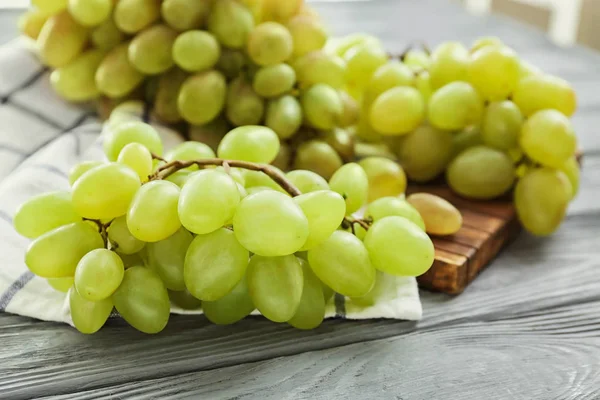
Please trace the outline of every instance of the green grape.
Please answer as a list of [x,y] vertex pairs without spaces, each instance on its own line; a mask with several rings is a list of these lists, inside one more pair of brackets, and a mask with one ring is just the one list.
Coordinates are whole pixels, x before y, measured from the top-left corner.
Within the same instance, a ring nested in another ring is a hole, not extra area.
[[334,128],[342,115],[343,109],[343,105],[340,97],[337,91],[331,87],[324,84],[316,84],[308,89],[302,94],[301,101],[305,119],[311,125],[318,129],[327,130]]
[[415,84],[416,88],[420,93],[424,101],[428,103],[430,99],[433,94],[433,90],[431,86],[430,75],[428,71],[422,71],[416,76],[415,80]]
[[75,20],[82,25],[87,26],[95,26],[99,25],[109,18],[111,14],[113,5],[113,0],[68,0],[68,11]]
[[506,154],[498,150],[483,146],[477,146],[467,149],[456,157],[449,166],[446,172],[446,177],[449,185],[455,192],[467,198],[480,199],[490,199],[495,198],[505,193],[512,187],[515,177],[515,169],[511,158]]
[[432,265],[434,260],[434,245],[426,233],[418,226],[404,217],[394,216],[389,216],[376,221],[369,229],[364,239],[364,243],[374,267],[378,270],[392,275],[409,276],[419,276],[426,272]]
[[267,257],[283,256],[292,254],[300,249],[305,243],[309,235],[309,226],[308,221],[301,208],[290,198],[284,194],[274,191],[262,191],[245,197],[240,203],[233,219],[233,226],[236,237],[243,246],[253,253]]
[[178,68],[173,68],[163,74],[158,79],[157,88],[153,104],[153,111],[157,118],[168,123],[175,123],[180,122],[182,118],[179,112],[177,101],[181,87],[186,79],[188,78],[188,74]]
[[41,29],[37,41],[37,47],[42,63],[53,68],[57,68],[65,66],[74,60],[83,50],[87,42],[89,34],[87,28],[80,25],[73,19],[66,10],[58,14],[50,16]]
[[266,127],[256,126],[243,126],[230,131],[223,139],[220,144],[217,153],[220,158],[268,164],[274,160],[280,148],[279,140],[275,132]]
[[429,54],[423,50],[417,49],[411,49],[403,56],[402,62],[412,70],[414,71],[429,70],[431,63],[431,58]]
[[[167,161],[173,161],[177,160],[182,161],[188,161],[206,159],[215,158],[216,156],[213,150],[207,145],[203,143],[192,141],[187,141],[180,144],[171,150],[164,156]],[[199,170],[198,166],[195,165],[187,168],[188,170],[192,171]]]
[[248,288],[248,282],[245,276],[236,287],[226,295],[218,300],[213,302],[203,302],[202,304],[205,315],[211,322],[220,325],[229,325],[239,321],[251,314],[255,307],[250,296]]
[[36,8],[47,15],[51,15],[56,14],[62,11],[67,8],[68,0],[31,0],[31,4]]
[[279,98],[271,100],[268,102],[266,110],[265,125],[273,130],[280,139],[287,139],[295,135],[302,123],[302,109],[298,100],[294,97],[290,95],[286,95]]
[[188,31],[179,35],[173,44],[172,57],[175,63],[184,70],[192,72],[204,71],[214,67],[217,63],[221,54],[220,46],[215,36],[208,32],[197,30]]
[[344,165],[335,172],[329,181],[330,189],[344,197],[346,204],[346,212],[348,216],[358,210],[366,204],[369,192],[369,184],[368,177],[364,169],[355,163],[350,163]]
[[172,304],[185,310],[199,310],[202,306],[202,302],[198,299],[192,296],[187,290],[179,291],[174,291],[168,290],[169,296]]
[[322,190],[304,194],[293,198],[293,200],[302,210],[308,221],[309,231],[308,238],[300,250],[305,251],[315,247],[324,242],[333,232],[339,228],[346,214],[346,205],[343,197],[337,193],[329,190]]
[[528,117],[540,110],[549,109],[554,109],[559,111],[568,117],[572,116],[577,108],[577,100],[575,91],[569,83],[562,79],[551,75],[543,74],[538,74],[521,79],[513,95],[513,100],[520,109],[524,116]]
[[291,57],[293,50],[293,39],[289,30],[284,26],[275,22],[264,22],[253,29],[250,34],[248,40],[247,51],[250,58],[258,65],[265,66],[281,63],[287,60]]
[[294,58],[302,56],[308,53],[322,49],[327,41],[327,33],[323,25],[317,20],[308,16],[302,15],[297,15],[287,22],[287,27],[290,32],[293,42],[293,56]]
[[481,138],[486,145],[505,151],[514,148],[518,146],[518,140],[523,122],[523,117],[520,110],[513,102],[507,100],[505,101],[492,103],[487,106],[483,118],[481,130]]
[[399,196],[405,192],[407,185],[407,180],[405,172],[399,164],[393,161],[383,157],[368,157],[361,160],[358,164],[362,167],[366,174],[369,182],[368,197],[368,204],[382,197],[393,196]]
[[217,38],[221,44],[227,47],[235,49],[240,49],[244,47],[248,41],[249,36],[254,27],[254,21],[253,16],[250,10],[242,4],[234,0],[219,0],[214,3],[208,22],[208,28]]
[[113,303],[111,297],[97,302],[87,300],[78,294],[74,286],[69,290],[68,294],[71,318],[76,329],[80,332],[86,334],[91,334],[95,333],[102,328],[108,319],[113,309]]
[[338,124],[340,127],[347,128],[354,125],[358,122],[360,113],[360,107],[357,101],[346,92],[344,91],[338,91],[343,107],[341,116],[338,119]]
[[48,284],[54,289],[60,292],[67,293],[69,290],[74,284],[74,278],[72,277],[67,277],[65,278],[51,278],[47,279]]
[[212,0],[163,0],[161,7],[161,14],[164,21],[172,28],[178,31],[188,31],[193,29],[197,29],[205,25],[209,16]]
[[559,170],[565,173],[571,184],[572,188],[572,199],[578,194],[580,185],[580,167],[576,157],[571,157]]
[[195,171],[193,171],[188,168],[189,169],[186,169],[180,170],[170,175],[164,180],[166,180],[175,184],[179,187],[182,188],[187,181]]
[[123,148],[119,154],[117,161],[118,162],[129,167],[137,173],[141,181],[143,182],[147,181],[153,170],[153,161],[152,156],[147,147],[139,143],[129,143]]
[[577,144],[577,140],[572,126],[570,120],[558,111],[554,110],[543,110],[537,112],[529,117],[523,126],[520,137],[520,146],[527,156],[533,160],[543,165],[555,168],[559,168],[571,157],[575,154]]
[[430,126],[424,125],[404,137],[397,147],[397,153],[403,168],[409,178],[418,182],[426,182],[431,180],[443,172],[451,159],[453,148],[453,134]]
[[115,4],[114,17],[115,22],[119,29],[127,34],[134,34],[144,29],[152,24],[160,18],[160,13],[161,1],[157,0],[120,0]]
[[267,257],[255,255],[249,260],[247,277],[250,296],[254,304],[263,316],[274,322],[287,322],[293,317],[300,303],[303,289],[303,270],[297,258],[293,254],[281,257]]
[[281,63],[260,68],[256,73],[253,80],[253,88],[258,95],[268,98],[280,96],[292,90],[296,81],[296,74],[293,68],[287,64]]
[[500,48],[504,46],[504,43],[497,37],[489,36],[487,37],[482,37],[478,39],[472,44],[471,49],[471,53],[475,53],[476,52],[480,49],[490,47],[496,47]]
[[483,101],[475,89],[467,83],[463,82],[453,82],[436,91],[432,96],[429,103],[428,114],[428,118],[432,125],[440,129],[455,130],[462,129],[469,125],[477,123],[480,121],[483,115],[484,105]]
[[484,144],[481,134],[480,127],[476,125],[472,125],[467,127],[459,132],[452,135],[453,148],[452,155],[452,159],[458,155],[465,150],[472,147]]
[[69,182],[72,187],[76,181],[86,172],[94,168],[103,164],[102,162],[98,161],[86,161],[76,165],[72,167],[69,173]]
[[347,64],[347,81],[359,87],[365,87],[369,82],[374,73],[382,66],[388,62],[388,56],[381,46],[363,45],[354,46],[344,54],[344,58]]
[[24,35],[34,40],[37,39],[42,28],[49,16],[48,14],[41,10],[37,9],[29,9],[19,16],[18,23],[18,27],[20,32]]
[[316,173],[328,180],[343,164],[343,161],[335,150],[328,144],[322,141],[316,140],[312,140],[303,143],[298,147],[294,163],[294,169],[299,169],[308,170]]
[[364,94],[363,103],[368,107],[382,94],[393,88],[400,86],[413,86],[415,82],[415,76],[413,72],[409,67],[402,63],[397,61],[392,61],[383,65],[377,69],[371,78]]
[[37,195],[29,199],[18,208],[13,220],[13,223],[16,231],[23,236],[33,239],[62,226],[77,222],[82,220],[73,207],[71,200],[71,193],[64,191],[56,191]]
[[382,136],[371,126],[369,117],[370,109],[363,104],[362,108],[361,108],[359,120],[357,125],[356,134],[361,140],[368,142],[381,142]]
[[232,230],[221,228],[211,233],[204,235],[199,235],[194,239],[189,248],[185,259],[184,274],[185,285],[193,296],[204,301],[215,301],[223,297],[233,290],[244,277],[248,265],[249,253],[237,240]]
[[188,122],[192,124],[199,125],[208,123],[216,118],[224,108],[225,104],[227,89],[225,78],[220,72],[213,70],[198,73],[188,78],[182,85],[178,98],[178,106],[181,116]]
[[329,303],[330,300],[334,297],[335,293],[333,290],[322,282],[321,282],[325,304]]
[[375,46],[379,47],[383,47],[380,39],[374,36],[363,33],[355,33],[339,38],[330,38],[325,47],[325,49],[328,53],[335,54],[342,57],[352,48],[360,44]]
[[543,236],[549,235],[557,229],[565,216],[568,205],[571,199],[573,190],[567,176],[561,171],[548,168],[537,168],[529,171],[518,181],[514,193],[514,201],[519,218],[524,227],[534,235]]
[[287,1],[273,0],[263,0],[263,20],[271,20],[285,22],[298,13],[300,9],[303,4],[303,0],[291,0]]
[[154,271],[144,267],[137,266],[126,269],[122,284],[112,296],[115,308],[130,325],[143,333],[152,334],[158,333],[164,329],[168,322],[170,313],[170,303],[167,290],[160,278]]
[[518,56],[514,51],[506,47],[487,46],[477,51],[472,55],[468,68],[468,77],[469,81],[473,86],[486,100],[495,101],[500,101],[509,97],[513,92],[517,86],[519,79],[519,75],[520,65]]
[[355,151],[356,157],[360,159],[368,157],[383,157],[392,160],[397,160],[397,156],[392,152],[392,147],[397,145],[398,142],[402,142],[403,138],[387,138],[386,142],[374,143],[367,143],[359,141],[355,143]]
[[543,74],[542,70],[527,61],[521,60],[520,65],[519,75],[519,79],[522,80],[530,76]]
[[178,36],[177,32],[165,25],[154,25],[135,36],[131,41],[128,48],[128,56],[131,63],[136,69],[145,74],[150,75],[163,73],[173,66],[174,62],[173,60],[174,44]]
[[141,251],[145,247],[146,243],[134,237],[127,226],[126,216],[121,216],[112,221],[108,229],[108,237],[115,248],[117,253],[127,255],[132,255]]
[[147,254],[149,267],[156,272],[168,289],[173,290],[185,290],[186,286],[184,276],[184,267],[187,252],[194,238],[192,234],[182,227],[172,235],[167,238],[157,242],[147,244]]
[[122,43],[125,38],[125,34],[120,31],[116,25],[113,18],[108,18],[103,22],[91,31],[90,38],[94,46],[101,50],[107,51],[112,49],[121,43]]
[[340,57],[328,54],[322,51],[315,51],[304,55],[294,60],[291,64],[296,73],[297,79],[302,88],[307,88],[320,83],[330,86],[336,89],[341,89],[345,86],[346,64],[344,60]]
[[212,150],[216,152],[219,144],[226,133],[230,131],[231,127],[226,119],[218,117],[209,123],[204,125],[191,125],[188,133],[191,140],[201,142],[209,146]]
[[96,71],[105,56],[104,52],[100,50],[91,50],[82,54],[65,66],[56,69],[50,75],[50,81],[54,90],[62,97],[73,102],[82,102],[91,100],[99,96],[100,93],[96,85],[95,78]]
[[[372,127],[381,134],[386,135],[398,136],[412,131],[420,125],[425,116],[425,102],[417,89],[410,87],[396,87],[385,92],[376,99],[371,107],[370,114],[370,122]],[[397,111],[402,109],[402,113]]]
[[229,49],[225,48],[221,48],[221,55],[217,63],[216,69],[223,73],[227,79],[233,79],[239,76],[242,71],[247,65],[248,61],[246,57],[243,52]]
[[108,53],[99,66],[96,72],[95,79],[97,87],[104,95],[113,98],[118,98],[126,96],[130,93],[142,82],[144,78],[143,74],[133,67],[128,58],[128,43],[124,43],[115,47]]
[[75,271],[74,283],[78,294],[85,299],[91,301],[100,301],[109,298],[116,290],[122,282],[125,270],[124,265],[120,257],[115,253],[106,249],[96,249],[86,254],[79,262]]
[[374,201],[368,205],[365,213],[365,217],[369,217],[376,221],[389,216],[399,216],[408,219],[424,231],[425,231],[425,223],[421,215],[418,210],[405,200],[397,197],[383,197]]
[[236,183],[230,176],[223,172],[212,170],[203,170],[196,173],[188,179],[181,191],[178,208],[179,218],[184,227],[195,234],[206,234],[215,231],[230,222],[240,201],[240,195]]
[[92,250],[104,247],[104,243],[102,238],[96,229],[91,224],[81,221],[62,226],[51,231],[45,233],[34,240],[28,248],[25,257],[25,262],[29,269],[35,274],[41,277],[48,278],[61,278],[74,276],[76,267],[82,257]]
[[303,329],[308,330],[317,328],[323,321],[325,313],[325,298],[322,284],[310,267],[306,261],[302,259],[297,259],[302,266],[303,276],[303,287],[301,299],[297,309],[293,317],[287,322],[292,326],[298,329]]
[[437,47],[433,52],[431,56],[431,64],[429,70],[431,85],[434,91],[452,82],[459,81],[467,81],[468,76],[469,54],[468,50],[459,42],[444,42]]
[[352,136],[347,130],[339,128],[335,128],[332,130],[321,133],[321,138],[335,150],[344,160],[349,161],[353,160],[355,157],[354,144],[355,146],[354,139]]
[[425,230],[428,234],[437,235],[451,235],[459,231],[462,226],[463,219],[459,210],[446,200],[438,196],[427,193],[416,193],[409,196],[406,201],[417,210],[425,224]]
[[229,121],[235,126],[254,125],[258,125],[263,119],[264,111],[265,107],[264,100],[253,90],[252,86],[244,77],[240,76],[231,83],[228,89],[226,105],[226,115]]
[[271,164],[281,170],[289,170],[291,165],[292,150],[290,144],[283,143],[280,147],[278,154]]
[[359,297],[368,293],[374,284],[375,276],[375,270],[371,263],[367,250],[361,240],[349,232],[337,230],[322,244],[308,251],[308,261],[313,271],[322,282],[336,292],[346,296]]
[[180,194],[180,189],[176,184],[166,181],[154,181],[143,185],[135,195],[127,212],[127,225],[132,235],[139,240],[146,242],[156,242],[167,238],[175,233],[181,226],[178,216],[178,205]]
[[134,196],[140,187],[141,183],[137,173],[127,166],[117,163],[108,163],[90,170],[77,180],[72,190],[72,201],[76,212],[84,218],[93,219],[112,219],[125,214]]
[[305,170],[295,170],[287,173],[286,177],[293,185],[299,189],[301,193],[308,193],[312,192],[325,190],[329,190],[329,186],[326,180],[321,176],[311,171]]
[[[263,172],[246,170],[242,170],[242,174],[244,178],[245,184],[245,188],[250,189],[257,187],[268,188],[272,190],[278,191],[285,194],[289,194],[285,190],[280,187],[276,182]],[[283,175],[283,171],[277,171]]]
[[151,126],[142,122],[125,122],[127,123],[117,124],[114,128],[107,131],[104,138],[104,150],[107,157],[110,161],[116,161],[123,148],[130,143],[137,143],[141,144],[154,154],[162,155],[163,151],[163,146],[158,132]]
[[363,296],[350,298],[350,301],[354,304],[363,307],[372,307],[379,301],[386,301],[386,293],[395,292],[396,290],[396,277],[384,273],[380,271],[377,271],[374,285],[370,292]]

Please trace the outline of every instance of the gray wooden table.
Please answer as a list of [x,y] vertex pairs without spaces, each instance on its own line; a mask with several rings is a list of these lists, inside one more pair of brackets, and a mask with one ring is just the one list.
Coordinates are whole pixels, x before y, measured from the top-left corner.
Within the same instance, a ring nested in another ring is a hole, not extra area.
[[[458,298],[423,292],[424,318],[420,323],[381,320],[356,322],[332,320],[310,333],[252,318],[231,327],[217,327],[198,317],[173,316],[168,328],[156,337],[139,334],[120,321],[113,321],[95,336],[83,336],[66,326],[0,313],[0,398],[13,399],[37,397],[74,398],[139,398],[360,399],[600,399],[600,137],[600,55],[582,48],[563,50],[554,47],[541,33],[509,20],[497,18],[479,19],[467,15],[459,6],[445,0],[375,0],[370,2],[326,3],[315,4],[336,35],[363,30],[383,38],[390,51],[401,51],[411,40],[423,40],[432,45],[451,38],[469,42],[482,35],[497,35],[530,61],[571,81],[579,92],[580,108],[574,120],[586,158],[581,192],[561,230],[551,238],[539,239],[523,234]],[[15,14],[0,14],[1,41],[14,34]]]

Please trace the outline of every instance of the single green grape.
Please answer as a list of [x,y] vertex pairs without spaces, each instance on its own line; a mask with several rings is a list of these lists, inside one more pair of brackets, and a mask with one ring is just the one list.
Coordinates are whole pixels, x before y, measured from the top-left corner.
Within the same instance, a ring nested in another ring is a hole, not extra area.
[[434,92],[432,88],[431,83],[430,75],[428,71],[420,71],[415,78],[415,87],[420,93],[424,101],[428,103],[430,99]]
[[324,190],[330,190],[329,185],[325,179],[321,176],[311,171],[305,170],[294,170],[286,173],[286,178],[304,194],[311,192],[319,191]]
[[256,73],[253,79],[253,87],[255,92],[260,96],[268,98],[277,97],[289,92],[294,86],[296,82],[296,73],[292,67],[285,63],[281,63],[260,68]]
[[171,123],[176,123],[181,121],[182,117],[179,111],[178,104],[178,96],[182,85],[189,76],[186,72],[178,68],[175,67],[160,75],[158,79],[156,91],[154,98],[153,107],[152,111],[160,121]]
[[339,228],[346,214],[346,204],[344,198],[340,195],[330,190],[321,190],[304,194],[293,198],[293,201],[300,207],[307,219],[309,228],[309,234],[306,241],[300,250],[305,251],[315,247],[325,241],[333,232]]
[[245,275],[233,290],[223,297],[213,302],[204,301],[202,304],[205,315],[211,322],[220,325],[229,325],[239,321],[252,313],[256,308],[250,296],[246,277]]
[[172,52],[172,57],[175,63],[184,70],[191,72],[195,72],[207,70],[213,68],[219,60],[221,53],[219,42],[211,33],[199,30],[192,30],[181,34],[177,37],[173,45]]
[[475,89],[469,84],[465,82],[452,82],[437,90],[430,99],[428,110],[428,118],[431,124],[439,129],[454,130],[462,129],[469,125],[477,123],[482,119],[484,108],[484,102]]
[[507,192],[513,185],[516,175],[514,164],[509,156],[501,151],[484,146],[476,146],[468,149],[457,156],[451,163],[446,172],[446,176],[449,186],[456,192],[464,197],[476,199],[490,199],[495,198]]
[[129,167],[137,173],[141,181],[143,182],[147,181],[152,172],[153,166],[153,161],[152,156],[147,147],[139,143],[128,143],[121,151],[117,159],[117,162]]
[[228,79],[233,79],[239,76],[242,71],[248,66],[249,62],[246,55],[242,51],[234,50],[226,48],[221,48],[221,55],[217,63],[216,68],[219,71]]
[[254,19],[250,10],[242,4],[235,0],[219,0],[214,3],[208,21],[208,27],[210,32],[214,34],[222,45],[234,49],[242,49],[248,42],[250,33],[254,27]]
[[452,133],[430,126],[424,125],[419,127],[414,131],[405,136],[401,142],[395,147],[402,166],[409,178],[418,182],[426,182],[433,179],[442,173],[450,161],[452,155],[453,145],[453,137]]
[[119,0],[115,6],[113,17],[118,28],[127,34],[134,34],[141,31],[155,22],[160,19],[160,9],[161,5],[159,1],[153,0]]
[[26,252],[25,258],[25,262],[29,269],[35,274],[41,277],[48,278],[61,278],[74,276],[77,265],[83,256],[92,250],[104,247],[104,242],[97,229],[87,222],[80,221],[66,225],[45,233],[34,240],[29,246]]
[[222,73],[214,70],[201,72],[191,76],[184,82],[180,90],[177,102],[180,114],[186,121],[192,124],[199,125],[207,124],[216,118],[224,108],[226,99],[227,87],[225,77]]
[[[127,100],[117,105],[110,114],[104,128],[105,131],[110,131],[128,122],[143,122],[143,115],[146,107],[143,101],[139,100]],[[110,161],[115,161],[118,156],[118,152],[113,160]]]
[[[182,161],[189,161],[206,159],[215,158],[216,156],[215,152],[206,144],[194,141],[187,141],[178,145],[167,153],[164,158],[168,161],[173,161],[177,160]],[[195,171],[200,168],[196,165],[186,168],[191,171]]]
[[382,94],[393,88],[401,86],[413,86],[415,83],[415,76],[412,70],[406,65],[398,61],[392,61],[383,65],[377,69],[371,78],[368,85],[365,90],[363,101],[365,105],[369,106]]
[[369,204],[365,212],[365,216],[373,219],[374,222],[389,216],[398,216],[406,218],[425,231],[425,222],[417,209],[404,199],[396,197],[382,197]]
[[[425,117],[425,103],[421,95],[418,90],[412,87],[395,87],[381,94],[373,103],[370,110],[370,122],[372,127],[377,131],[383,135],[389,135],[396,136],[405,134],[414,130],[421,124]],[[402,110],[402,112],[397,112],[397,110]]]
[[295,253],[304,245],[309,235],[309,223],[301,208],[290,198],[284,194],[274,191],[262,191],[250,195],[241,200],[233,219],[233,226],[236,237],[243,246],[253,253],[266,257],[283,256]]
[[505,151],[512,149],[518,146],[518,141],[523,123],[523,117],[520,110],[512,101],[506,100],[507,101],[496,102],[489,104],[484,112],[481,129],[481,138],[486,145]]
[[113,7],[113,0],[68,0],[68,11],[75,20],[82,25],[87,26],[97,26],[109,18]]
[[487,46],[478,50],[472,54],[468,67],[468,77],[469,81],[473,86],[486,100],[495,101],[499,101],[504,100],[513,93],[519,81],[520,62],[516,53],[511,49],[506,47],[492,46]]
[[113,309],[113,301],[109,298],[96,302],[87,300],[77,293],[74,285],[69,291],[68,294],[71,318],[76,329],[82,333],[87,334],[93,334],[102,328],[108,319]]
[[348,232],[336,230],[327,240],[316,247],[308,251],[308,261],[313,271],[321,281],[336,292],[346,296],[359,297],[368,293],[374,284],[375,276],[375,270],[371,262],[366,248],[360,239]]
[[542,70],[536,66],[526,61],[522,60],[521,59],[520,65],[520,69],[519,74],[520,80],[522,80],[530,76],[543,74]]
[[276,0],[262,0],[263,8],[263,20],[270,20],[284,22],[288,20],[295,15],[300,13],[303,6],[303,0],[291,0],[283,2]]
[[317,140],[312,140],[303,143],[298,147],[294,163],[294,169],[299,169],[308,170],[316,173],[328,180],[343,164],[343,161],[333,147],[323,141]]
[[292,36],[289,30],[284,26],[275,22],[264,22],[253,29],[250,34],[248,40],[247,51],[250,58],[258,65],[265,66],[277,64],[287,60],[292,56],[294,44]]
[[152,334],[158,333],[164,329],[168,322],[170,313],[170,303],[168,293],[163,283],[158,275],[150,269],[140,266],[137,266],[126,269],[122,283],[112,297],[115,308],[130,325],[143,333]]
[[173,29],[183,32],[204,27],[210,14],[212,2],[211,0],[163,0],[161,6],[161,14],[164,21]]
[[67,293],[68,293],[70,289],[74,284],[74,277],[67,277],[65,278],[48,278],[47,281],[50,286],[54,289],[60,292]]
[[422,218],[425,225],[425,230],[428,234],[437,235],[451,235],[459,231],[462,226],[463,220],[462,216],[459,210],[446,200],[438,196],[427,193],[416,193],[409,196],[406,201],[415,208]]
[[79,262],[75,271],[74,284],[79,295],[85,299],[91,301],[100,301],[109,298],[116,290],[122,282],[125,270],[124,265],[120,257],[115,253],[106,249],[96,249],[86,254]]
[[62,11],[67,8],[68,4],[68,0],[32,0],[31,3],[35,8],[48,15],[53,15],[58,13]]
[[302,266],[303,276],[303,287],[301,299],[294,316],[287,322],[292,326],[298,329],[303,329],[308,330],[317,328],[323,322],[325,313],[325,300],[322,283],[317,277],[311,269],[306,260],[296,258]]
[[487,37],[482,37],[474,41],[471,47],[471,53],[475,53],[480,49],[488,47],[503,47],[504,43],[498,37],[490,36],[485,36]]
[[148,266],[146,252],[144,247],[140,252],[129,255],[127,255],[120,253],[120,256],[124,264],[125,269],[136,266]]
[[90,35],[90,39],[93,45],[98,49],[107,51],[114,48],[125,40],[125,34],[119,30],[113,18],[108,18],[103,22],[92,30]]
[[407,185],[407,180],[405,172],[398,163],[384,157],[368,157],[361,160],[358,164],[362,167],[366,174],[369,182],[368,198],[367,202],[370,203],[380,198],[390,196],[399,196],[405,192]]
[[480,126],[476,125],[470,125],[464,129],[452,135],[452,141],[453,145],[452,158],[456,157],[457,155],[461,153],[465,150],[472,147],[485,144],[483,142]]
[[234,126],[257,125],[263,120],[265,109],[265,104],[264,99],[257,94],[245,77],[241,76],[230,83],[228,90],[225,110],[227,118]]
[[560,78],[546,74],[537,74],[526,77],[520,80],[513,95],[513,100],[526,118],[540,110],[551,109],[557,110],[569,117],[573,115],[577,108],[577,99],[575,91],[568,82]]
[[426,272],[432,265],[434,260],[434,246],[428,235],[418,226],[406,218],[395,216],[389,216],[376,221],[367,232],[364,242],[370,258],[376,269],[392,275],[409,276],[419,276]]
[[355,142],[353,137],[349,130],[340,128],[334,128],[333,130],[321,132],[320,138],[332,147],[340,156],[343,160],[350,161],[355,159]]
[[178,35],[176,31],[165,25],[158,24],[147,29],[135,36],[131,41],[128,48],[128,56],[131,63],[136,69],[145,74],[150,75],[163,73],[173,66],[173,46]]
[[74,60],[81,53],[84,48],[89,36],[88,29],[77,23],[66,10],[49,17],[42,27],[37,39],[37,47],[42,63],[53,68],[57,68],[65,66]]
[[343,128],[347,128],[353,126],[358,122],[360,115],[360,107],[357,101],[345,91],[342,90],[338,92],[343,105],[342,113],[338,120],[338,125]]
[[56,69],[50,75],[50,82],[54,90],[62,97],[73,102],[82,102],[91,100],[97,98],[100,94],[96,84],[95,78],[96,70],[106,55],[103,50],[90,50],[83,53],[67,65]]
[[302,108],[299,101],[294,97],[290,95],[286,95],[276,99],[270,100],[267,105],[265,120],[265,126],[272,129],[280,139],[287,139],[295,135],[301,126],[303,117]]
[[431,57],[428,53],[423,50],[417,49],[411,49],[404,55],[403,59],[403,63],[414,71],[420,71],[429,69],[431,64]]
[[129,230],[127,223],[126,216],[121,216],[112,221],[108,229],[108,237],[110,241],[115,247],[115,251],[120,254],[128,255],[132,255],[144,249],[146,243],[134,237]]
[[342,58],[349,50],[357,45],[362,44],[383,47],[383,45],[378,37],[363,33],[355,33],[339,38],[333,38],[326,44],[325,49],[328,53],[336,54]]
[[158,155],[162,155],[163,151],[163,147],[161,139],[157,131],[151,126],[142,122],[125,122],[127,123],[117,124],[111,129],[107,130],[104,139],[104,151],[109,161],[117,161],[119,155],[124,147],[131,143],[139,143],[146,147],[149,151]]
[[111,98],[120,98],[125,96],[132,92],[144,80],[144,75],[133,66],[129,60],[128,55],[129,42],[125,42],[113,48],[102,61],[96,71],[95,79],[97,87],[101,93]]
[[564,173],[565,173],[571,184],[572,188],[572,199],[578,194],[580,185],[580,168],[579,163],[576,157],[571,157],[560,169]]
[[334,128],[342,115],[343,109],[343,105],[340,97],[337,91],[331,87],[324,84],[316,84],[305,91],[301,97],[301,102],[305,118],[308,123],[318,129],[327,130]]
[[377,270],[376,275],[375,283],[372,289],[365,296],[350,298],[351,303],[364,307],[371,307],[375,305],[380,301],[385,301],[386,293],[394,292],[395,290],[396,281],[397,277],[386,274]]
[[156,272],[168,289],[180,291],[186,289],[184,274],[184,267],[187,252],[194,238],[192,234],[182,227],[176,232],[167,238],[157,242],[147,244],[147,256],[148,266],[155,272]]
[[370,108],[367,107],[363,104],[361,107],[359,120],[356,126],[356,136],[365,142],[374,143],[382,141],[382,135],[374,129],[371,125],[369,116],[370,112]]
[[220,158],[235,160],[240,160],[258,163],[263,163],[267,164],[273,161],[279,152],[280,146],[279,140],[277,134],[269,128],[258,126],[243,126],[230,131],[223,139],[220,144],[217,153]]
[[290,32],[293,42],[293,51],[292,56],[295,58],[302,56],[308,53],[322,49],[327,41],[327,33],[325,28],[319,20],[305,15],[298,15],[291,18],[287,23],[287,28]]
[[19,32],[28,37],[34,40],[38,38],[40,32],[43,26],[49,17],[49,15],[43,11],[36,8],[32,9],[29,9],[19,16],[17,24],[19,29]]
[[222,298],[234,289],[242,279],[248,266],[249,252],[237,240],[233,231],[225,228],[221,228],[211,233],[196,236],[189,247],[185,260],[184,273],[185,285],[193,296],[204,301],[215,301]]
[[202,306],[202,302],[198,299],[193,296],[186,290],[179,291],[175,291],[169,290],[169,298],[172,304],[185,310],[199,310]]
[[280,145],[280,149],[276,157],[271,164],[281,170],[289,170],[291,165],[292,151],[290,144],[284,143]]
[[388,62],[388,56],[382,47],[364,44],[360,45],[357,45],[348,50],[344,55],[347,66],[347,72],[346,77],[348,82],[359,87],[366,87],[374,73],[382,66]]
[[462,43],[456,42],[444,42],[434,49],[431,55],[431,64],[429,70],[432,88],[436,90],[452,82],[459,81],[467,81],[468,77],[469,53]]
[[291,64],[296,73],[297,80],[302,88],[308,88],[318,83],[325,84],[336,89],[342,89],[346,84],[345,79],[347,67],[345,61],[340,57],[326,53],[322,51],[313,51],[293,60]]
[[17,210],[13,219],[13,223],[16,231],[23,236],[33,239],[62,226],[77,222],[82,220],[73,207],[70,193],[63,191],[55,191],[34,196],[21,205]]
[[365,205],[367,201],[369,192],[369,183],[367,174],[361,166],[355,163],[350,163],[344,165],[333,174],[329,181],[329,185],[331,189],[341,195],[345,199],[346,205],[346,214],[349,215],[355,212]]

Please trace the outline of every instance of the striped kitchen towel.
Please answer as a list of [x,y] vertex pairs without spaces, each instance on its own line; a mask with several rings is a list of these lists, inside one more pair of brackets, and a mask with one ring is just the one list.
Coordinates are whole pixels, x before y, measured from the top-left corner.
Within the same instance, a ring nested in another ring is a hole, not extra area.
[[[20,38],[0,48],[0,311],[22,315],[44,320],[72,323],[66,294],[53,290],[44,279],[34,276],[27,268],[24,262],[24,256],[29,240],[17,234],[12,227],[12,219],[19,205],[34,195],[55,190],[67,190],[69,186],[67,175],[73,165],[84,160],[102,159],[102,125],[90,107],[70,104],[62,100],[53,93],[48,80],[49,72],[41,66],[26,42]],[[354,319],[385,318],[416,320],[421,318],[422,310],[415,278],[395,277],[390,276],[375,306],[362,307],[338,295],[328,304],[327,316]],[[169,129],[160,129],[167,148],[177,143],[182,139]],[[172,308],[173,313],[185,313],[181,309]]]

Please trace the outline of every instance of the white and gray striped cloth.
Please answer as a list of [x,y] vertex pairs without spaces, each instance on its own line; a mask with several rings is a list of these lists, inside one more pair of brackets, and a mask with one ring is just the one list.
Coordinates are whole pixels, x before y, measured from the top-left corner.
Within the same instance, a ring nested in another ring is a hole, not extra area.
[[[53,290],[44,279],[35,276],[27,269],[23,257],[30,240],[19,236],[13,229],[12,218],[19,205],[34,195],[53,190],[67,190],[69,186],[67,174],[71,167],[82,160],[99,159],[103,157],[101,146],[101,124],[91,108],[70,104],[62,100],[54,94],[49,84],[48,71],[39,63],[26,40],[18,39],[0,48],[0,311],[17,314],[44,320],[72,323],[66,294]],[[415,278],[391,278],[390,284],[373,307],[360,307],[338,295],[328,307],[327,316],[354,319],[387,318],[411,320],[421,319],[422,310]],[[181,140],[164,130],[163,138],[167,147]],[[185,311],[172,308],[173,313],[182,313]]]

